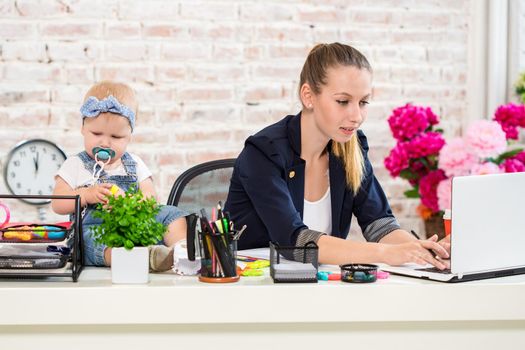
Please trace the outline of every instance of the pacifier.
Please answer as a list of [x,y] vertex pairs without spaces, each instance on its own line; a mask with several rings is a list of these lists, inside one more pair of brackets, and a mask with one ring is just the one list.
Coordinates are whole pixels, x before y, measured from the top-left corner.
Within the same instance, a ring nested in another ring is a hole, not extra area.
[[96,147],[92,149],[92,153],[94,154],[95,158],[95,160],[100,160],[105,161],[111,158],[114,158],[116,154],[115,151],[109,148]]
[[92,177],[94,182],[97,182],[99,179],[105,166],[110,163],[111,159],[113,159],[116,155],[115,151],[109,148],[95,147],[92,150],[95,159],[95,163],[93,166],[93,173]]
[[6,205],[1,202],[0,203],[0,208],[2,208],[5,212],[5,217],[3,222],[1,223],[0,224],[0,228],[1,228],[8,224],[10,219],[10,211],[7,205]]

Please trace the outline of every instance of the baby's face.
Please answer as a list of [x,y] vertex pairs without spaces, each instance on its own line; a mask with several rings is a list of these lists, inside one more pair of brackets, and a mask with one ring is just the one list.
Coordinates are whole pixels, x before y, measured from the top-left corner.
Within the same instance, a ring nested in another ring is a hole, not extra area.
[[129,122],[126,118],[116,114],[108,113],[101,113],[99,116],[91,118],[85,118],[83,127],[82,128],[82,134],[84,138],[84,143],[85,151],[93,158],[95,158],[92,152],[94,147],[110,148],[116,152],[115,158],[111,160],[110,164],[121,158],[123,154],[124,154],[131,139],[131,128]]

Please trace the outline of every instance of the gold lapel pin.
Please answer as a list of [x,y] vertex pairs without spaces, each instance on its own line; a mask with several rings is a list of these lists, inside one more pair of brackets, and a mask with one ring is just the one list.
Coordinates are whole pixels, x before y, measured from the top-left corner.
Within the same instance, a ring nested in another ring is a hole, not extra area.
[[289,172],[289,178],[294,178],[295,174],[295,170],[294,172],[293,170]]

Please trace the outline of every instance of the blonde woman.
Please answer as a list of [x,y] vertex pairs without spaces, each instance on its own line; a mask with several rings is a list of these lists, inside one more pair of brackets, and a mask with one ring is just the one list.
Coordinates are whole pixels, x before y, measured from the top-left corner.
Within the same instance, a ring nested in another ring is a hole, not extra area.
[[[401,229],[392,213],[386,197],[374,174],[368,155],[367,138],[359,128],[366,119],[372,88],[372,69],[365,56],[351,46],[334,43],[314,46],[307,58],[300,75],[299,94],[303,109],[296,115],[290,115],[247,139],[235,165],[225,209],[237,226],[248,225],[239,243],[239,249],[264,247],[273,241],[285,246],[302,245],[309,241],[316,241],[319,247],[319,262],[328,264],[381,262],[396,265],[406,263],[431,264],[442,270],[447,266],[443,260],[449,257],[449,245],[436,243],[437,237],[418,241],[413,235]],[[346,240],[350,227],[352,214],[356,216],[367,242]]]

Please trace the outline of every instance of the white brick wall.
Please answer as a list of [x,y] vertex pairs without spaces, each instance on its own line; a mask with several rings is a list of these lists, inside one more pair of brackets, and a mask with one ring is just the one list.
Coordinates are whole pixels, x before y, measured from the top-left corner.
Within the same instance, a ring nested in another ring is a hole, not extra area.
[[[142,156],[153,171],[157,189],[164,202],[176,176],[196,163],[222,157],[235,157],[240,150],[246,137],[266,125],[298,110],[296,91],[299,72],[308,51],[315,43],[339,41],[355,45],[368,56],[374,68],[375,98],[365,128],[372,146],[371,157],[396,213],[408,228],[420,228],[414,209],[417,203],[403,198],[404,182],[390,179],[383,168],[382,160],[394,143],[385,121],[391,109],[408,101],[431,106],[442,116],[443,126],[449,135],[457,133],[461,120],[466,114],[467,43],[469,30],[470,2],[455,0],[425,1],[403,0],[320,1],[308,0],[267,1],[227,0],[177,1],[163,0],[63,0],[0,0],[0,157],[3,163],[10,148],[19,141],[31,137],[44,137],[56,142],[70,154],[81,151],[78,110],[82,98],[89,85],[101,79],[115,79],[128,82],[138,91],[140,106],[136,132],[130,150]],[[7,192],[2,181],[0,192]]]
[[518,38],[519,48],[519,71],[521,72],[525,71],[525,3],[522,1],[518,2],[519,6],[519,29],[518,34],[519,40]]

